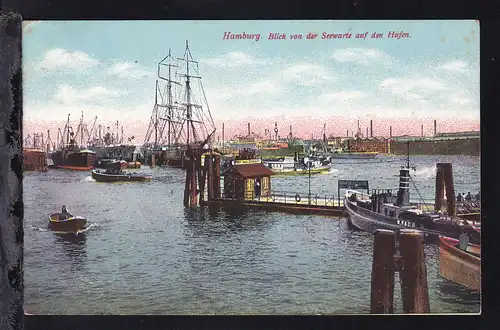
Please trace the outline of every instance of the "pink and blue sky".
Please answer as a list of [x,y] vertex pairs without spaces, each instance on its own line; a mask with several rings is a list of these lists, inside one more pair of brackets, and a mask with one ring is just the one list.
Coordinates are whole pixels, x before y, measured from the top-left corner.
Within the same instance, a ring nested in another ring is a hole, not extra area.
[[[97,116],[98,122],[107,125],[118,120],[127,135],[135,135],[140,143],[146,131],[153,108],[157,63],[165,57],[170,47],[177,58],[183,55],[186,39],[190,44],[191,52],[198,62],[208,102],[219,131],[224,121],[227,137],[248,132],[246,122],[252,121],[252,131],[262,134],[266,128],[272,129],[277,120],[281,135],[286,135],[291,124],[296,136],[320,136],[325,122],[328,134],[343,135],[355,129],[359,119],[364,133],[372,118],[375,135],[388,135],[390,125],[394,135],[410,134],[419,136],[422,123],[426,135],[432,135],[434,118],[438,121],[438,131],[443,132],[479,129],[480,108],[479,99],[479,24],[475,21],[435,21],[40,21],[25,26],[23,43],[24,95],[24,116],[25,134],[44,133],[50,128],[52,137],[57,136],[57,128],[63,127],[68,114],[76,124],[83,110],[86,124]],[[308,32],[352,33],[352,39],[306,40],[305,36]],[[224,32],[261,34],[261,40],[222,40]],[[266,40],[270,32],[304,34],[303,40]],[[355,39],[356,33],[383,32],[383,39]],[[387,39],[389,31],[410,33],[410,39]]]

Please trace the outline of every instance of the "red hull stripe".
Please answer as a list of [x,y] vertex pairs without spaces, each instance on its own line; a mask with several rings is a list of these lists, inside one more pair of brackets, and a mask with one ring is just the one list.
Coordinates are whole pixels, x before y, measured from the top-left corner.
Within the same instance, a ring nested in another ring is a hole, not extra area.
[[57,166],[57,168],[68,169],[74,170],[78,170],[87,171],[92,169],[94,167],[92,166],[79,167],[77,166]]

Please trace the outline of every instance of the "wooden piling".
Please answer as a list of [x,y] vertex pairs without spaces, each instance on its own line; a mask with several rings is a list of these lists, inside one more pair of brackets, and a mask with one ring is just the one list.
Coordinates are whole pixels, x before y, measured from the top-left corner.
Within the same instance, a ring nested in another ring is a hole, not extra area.
[[440,210],[442,209],[444,202],[444,170],[441,163],[438,163],[436,167],[436,171],[435,192],[435,210],[439,211]]
[[197,168],[196,164],[198,160],[195,154],[193,153],[190,164],[191,173],[190,180],[190,202],[189,206],[192,207],[196,206],[198,201],[197,190]]
[[185,185],[183,203],[184,207],[188,207],[189,206],[190,196],[190,186],[192,174],[191,175],[192,167],[193,166],[190,166],[191,159],[186,159],[186,174]]
[[202,164],[201,156],[200,158],[197,162],[198,184],[199,194],[199,202],[200,206],[205,205],[205,193],[206,173],[206,168],[205,164],[206,160],[206,155],[203,159],[204,164],[203,162]]
[[456,214],[456,200],[454,188],[452,164],[450,163],[442,163],[441,165],[443,166],[444,170],[444,180],[446,192],[447,204],[447,211],[448,215],[453,216],[457,215]]
[[370,313],[373,314],[393,314],[394,283],[394,275],[395,271],[394,256],[396,252],[396,235],[394,231],[380,229],[375,231],[374,236],[373,255],[371,281],[371,290]]
[[403,308],[404,313],[429,313],[430,309],[428,291],[427,277],[424,252],[424,240],[422,232],[415,230],[405,229],[401,229],[399,237],[400,243],[399,245],[401,257],[403,261],[400,273]]
[[221,159],[219,153],[215,155],[214,167],[213,184],[214,190],[214,194],[213,199],[217,199],[221,198],[221,188],[220,184],[221,178]]
[[209,202],[213,201],[214,197],[214,157],[215,156],[211,155],[206,159],[207,161],[207,171],[208,175],[207,179],[208,191],[208,200]]

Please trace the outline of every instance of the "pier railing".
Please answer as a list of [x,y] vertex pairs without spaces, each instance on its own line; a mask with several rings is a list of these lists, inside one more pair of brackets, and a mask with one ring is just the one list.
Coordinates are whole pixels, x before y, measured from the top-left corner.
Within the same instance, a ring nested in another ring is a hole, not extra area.
[[286,192],[281,191],[273,192],[267,195],[258,195],[254,192],[245,192],[241,198],[233,198],[229,197],[222,191],[222,196],[226,199],[242,200],[262,202],[271,203],[279,203],[303,205],[308,205],[332,207],[339,207],[343,205],[342,199],[340,202],[336,200],[334,194],[330,195],[324,194],[324,195],[309,193]]

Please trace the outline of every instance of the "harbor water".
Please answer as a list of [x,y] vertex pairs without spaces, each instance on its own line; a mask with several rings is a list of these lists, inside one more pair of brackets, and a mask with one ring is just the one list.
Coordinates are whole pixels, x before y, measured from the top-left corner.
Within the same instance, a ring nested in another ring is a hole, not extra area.
[[[182,204],[185,173],[180,169],[143,167],[140,171],[152,174],[155,178],[149,183],[96,183],[88,172],[57,170],[27,174],[24,179],[24,204],[25,250],[24,259],[25,311],[36,314],[350,314],[369,313],[372,252],[373,236],[349,228],[345,218],[253,211],[238,213],[202,209],[186,210]],[[334,160],[330,174],[310,176],[311,193],[323,196],[337,196],[337,179],[369,180],[371,189],[397,188],[399,168],[406,160],[398,156],[386,156],[372,160]],[[476,194],[480,188],[480,157],[464,156],[412,156],[411,163],[417,167],[412,174],[419,193],[410,185],[411,200],[434,199],[436,162],[449,162],[453,164],[455,192]],[[438,246],[427,245],[426,256],[431,313],[480,313],[479,293],[471,292],[441,278],[438,273]],[[58,234],[47,230],[48,214],[59,211],[64,203],[72,214],[86,216],[91,227],[79,236]],[[309,176],[272,177],[272,191],[308,194]],[[395,313],[402,313],[399,279],[396,275],[395,298]]]

